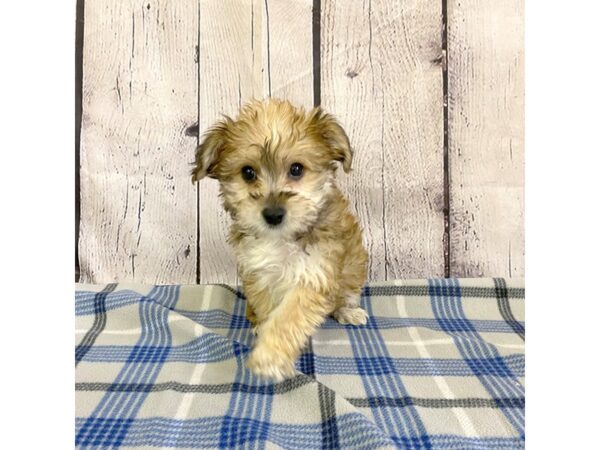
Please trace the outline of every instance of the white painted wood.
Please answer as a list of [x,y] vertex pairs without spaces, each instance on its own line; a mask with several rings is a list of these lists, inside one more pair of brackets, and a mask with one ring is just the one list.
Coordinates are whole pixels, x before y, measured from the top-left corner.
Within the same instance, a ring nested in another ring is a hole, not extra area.
[[269,45],[269,62],[271,87],[270,96],[286,99],[298,106],[309,108],[313,107],[313,65],[312,34],[312,0],[270,0],[264,3],[268,6],[268,30],[267,41]]
[[444,225],[443,202],[443,83],[441,62],[442,50],[441,34],[442,26],[441,4],[437,2],[410,1],[402,2],[389,2],[382,0],[379,4],[380,23],[392,26],[374,35],[377,43],[375,53],[385,66],[382,72],[382,84],[385,93],[383,135],[383,147],[385,151],[384,198],[386,239],[387,279],[444,276],[444,252],[443,245]]
[[[241,105],[252,98],[266,98],[270,94],[288,99],[299,105],[312,106],[312,66],[311,3],[306,1],[288,0],[269,1],[247,0],[209,0],[201,2],[200,29],[199,128],[202,133],[223,114],[234,116]],[[222,208],[218,193],[217,181],[204,179],[199,183],[200,271],[200,283],[236,283],[236,264],[231,249],[226,241],[229,225],[229,220]]]
[[404,2],[374,1],[349,2],[332,0],[324,2],[322,16],[322,105],[341,119],[355,150],[354,170],[346,180],[340,175],[342,187],[353,203],[364,229],[364,236],[370,256],[369,280],[377,280],[431,276],[442,276],[444,271],[443,240],[443,93],[441,57],[441,3],[410,1]]
[[495,276],[524,277],[524,232],[523,228],[524,106],[523,0],[449,0],[448,5],[449,141],[450,171],[450,239],[451,275],[465,277]]
[[81,151],[81,224],[79,244],[82,282],[95,283],[133,281],[141,283],[194,283],[196,274],[196,192],[191,183],[188,174],[196,139],[184,136],[185,127],[197,119],[197,68],[194,62],[197,33],[198,6],[196,1],[171,2],[119,0],[86,0],[84,33],[82,146]]

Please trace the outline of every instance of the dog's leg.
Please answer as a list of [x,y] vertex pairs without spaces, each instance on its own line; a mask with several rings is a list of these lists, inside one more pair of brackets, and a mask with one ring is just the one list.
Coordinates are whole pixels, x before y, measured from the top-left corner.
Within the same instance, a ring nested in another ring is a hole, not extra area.
[[352,255],[348,256],[341,274],[339,282],[340,289],[338,298],[336,302],[336,309],[332,315],[336,321],[342,324],[361,325],[366,324],[368,317],[367,311],[359,307],[362,288],[366,279],[366,273],[367,255],[362,246],[358,245],[350,250]]
[[362,325],[366,324],[368,317],[367,311],[359,307],[360,301],[360,293],[353,292],[355,293],[347,293],[336,309],[332,314],[333,318],[341,324]]
[[252,326],[251,331],[256,336],[258,327],[268,316],[272,308],[272,296],[268,291],[257,286],[253,279],[247,277],[243,279],[244,291],[246,295],[246,316]]
[[325,319],[326,315],[331,311],[330,304],[324,296],[314,290],[302,287],[298,287],[287,294],[282,301],[259,327],[256,343],[248,358],[247,365],[254,373],[277,380],[281,380],[287,377],[293,376],[295,372],[294,363],[307,342],[308,338]]

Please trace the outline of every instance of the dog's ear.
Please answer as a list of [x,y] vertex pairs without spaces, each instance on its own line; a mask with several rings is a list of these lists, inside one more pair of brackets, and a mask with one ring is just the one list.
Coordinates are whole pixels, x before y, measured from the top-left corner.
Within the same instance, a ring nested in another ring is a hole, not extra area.
[[204,135],[202,141],[196,150],[195,157],[194,167],[191,172],[192,178],[192,182],[198,181],[207,176],[211,178],[216,178],[214,168],[218,161],[221,152],[225,143],[227,134],[232,121],[229,117],[226,117],[211,127]]
[[347,134],[337,120],[331,115],[324,112],[321,107],[315,107],[309,114],[309,125],[311,132],[317,135],[320,140],[324,143],[331,153],[332,159],[341,163],[344,172],[349,173],[351,169],[353,154]]

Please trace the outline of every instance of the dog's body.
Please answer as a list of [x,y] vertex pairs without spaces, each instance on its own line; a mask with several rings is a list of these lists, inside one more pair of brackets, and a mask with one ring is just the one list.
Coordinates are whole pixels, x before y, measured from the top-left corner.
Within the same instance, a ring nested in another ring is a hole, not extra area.
[[335,184],[336,161],[340,163],[346,172],[350,171],[352,154],[346,134],[336,121],[319,108],[307,113],[283,101],[272,100],[265,102],[253,102],[243,107],[236,121],[226,118],[209,131],[197,151],[193,180],[208,176],[219,179],[224,206],[234,220],[229,237],[237,258],[244,291],[248,300],[247,315],[258,336],[247,364],[256,373],[280,380],[294,374],[294,363],[308,338],[330,313],[341,323],[364,324],[368,318],[366,312],[358,307],[361,289],[366,279],[368,257],[363,245],[360,227],[348,208],[348,203]]

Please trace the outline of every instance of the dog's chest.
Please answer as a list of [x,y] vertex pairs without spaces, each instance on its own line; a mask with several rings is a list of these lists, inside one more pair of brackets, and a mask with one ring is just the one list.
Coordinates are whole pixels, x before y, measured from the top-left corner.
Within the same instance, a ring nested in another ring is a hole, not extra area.
[[317,246],[308,246],[304,248],[295,242],[287,242],[278,240],[262,239],[249,239],[242,242],[237,250],[238,260],[242,273],[251,273],[258,276],[258,282],[267,288],[276,289],[290,287],[294,285],[303,284],[318,289],[327,283],[327,260]]

